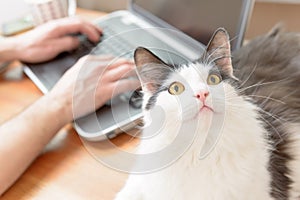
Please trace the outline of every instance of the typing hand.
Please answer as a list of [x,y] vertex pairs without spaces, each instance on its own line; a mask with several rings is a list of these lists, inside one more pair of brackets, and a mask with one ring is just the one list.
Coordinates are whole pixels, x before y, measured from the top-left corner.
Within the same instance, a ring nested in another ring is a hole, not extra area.
[[[137,77],[135,77],[134,64],[130,61],[122,59],[115,59],[109,56],[85,56],[78,61],[74,66],[67,71],[49,94],[49,97],[52,98],[52,101],[65,108],[65,113],[66,123],[85,115],[95,110],[103,105],[114,96],[127,91],[136,89],[141,85]],[[133,77],[135,78],[128,78]]]
[[90,41],[94,42],[98,42],[101,36],[102,30],[91,23],[78,18],[64,18],[62,19],[54,20],[40,26],[24,34],[15,37],[16,45],[16,59],[26,62],[34,63],[46,61],[54,58],[60,53],[66,51],[70,51],[75,49],[79,46],[80,42],[78,38],[70,35],[79,33],[87,36]]

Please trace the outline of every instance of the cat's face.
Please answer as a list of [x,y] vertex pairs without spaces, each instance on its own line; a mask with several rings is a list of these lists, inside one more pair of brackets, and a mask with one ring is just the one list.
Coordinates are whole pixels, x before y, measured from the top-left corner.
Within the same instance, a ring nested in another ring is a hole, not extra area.
[[234,94],[234,88],[227,82],[232,80],[224,77],[217,68],[216,66],[208,65],[199,62],[181,66],[179,69],[172,72],[162,85],[166,89],[158,94],[155,105],[165,108],[165,112],[172,112],[173,117],[175,117],[184,121],[195,120],[199,121],[200,120],[204,121],[217,114],[224,114],[225,110],[225,98],[226,94]]
[[135,53],[135,61],[138,68],[138,73],[142,83],[144,93],[144,109],[149,110],[156,107],[160,107],[165,117],[165,123],[170,124],[166,126],[172,127],[172,124],[176,124],[194,121],[198,123],[202,127],[212,123],[214,117],[218,115],[224,116],[233,100],[238,96],[234,88],[234,84],[236,80],[232,73],[231,58],[229,40],[227,32],[223,29],[218,29],[212,38],[208,46],[204,55],[198,60],[192,63],[180,66],[169,66],[145,48],[138,48]]

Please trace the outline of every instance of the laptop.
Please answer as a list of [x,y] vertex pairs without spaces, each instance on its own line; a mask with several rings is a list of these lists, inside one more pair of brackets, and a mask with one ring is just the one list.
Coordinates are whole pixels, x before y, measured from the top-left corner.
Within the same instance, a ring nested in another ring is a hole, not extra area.
[[[82,41],[82,45],[76,51],[62,53],[56,58],[48,62],[36,64],[26,63],[24,70],[27,75],[39,88],[43,93],[47,93],[51,89],[64,73],[68,69],[81,57],[87,54],[112,54],[118,57],[132,58],[135,47],[142,46],[148,48],[168,63],[179,64],[199,58],[214,31],[219,27],[225,27],[229,33],[233,50],[239,48],[243,41],[244,35],[254,2],[253,0],[210,0],[208,1],[200,0],[130,0],[127,10],[117,11],[111,13],[95,21],[97,25],[103,28],[103,36],[101,42],[96,45],[91,43],[83,36],[79,36]],[[142,116],[141,107],[141,97],[139,91],[131,91],[113,98],[106,104],[95,112],[74,121],[74,127],[82,138],[91,141],[98,141],[113,137],[138,125]]]

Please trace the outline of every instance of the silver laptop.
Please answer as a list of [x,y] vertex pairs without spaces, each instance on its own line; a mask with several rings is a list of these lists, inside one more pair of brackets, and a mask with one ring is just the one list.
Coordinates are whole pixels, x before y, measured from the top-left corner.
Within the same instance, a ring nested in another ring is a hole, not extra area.
[[[49,62],[34,64],[26,63],[25,72],[40,89],[42,92],[46,93],[51,89],[64,73],[69,68],[82,56],[88,54],[111,54],[120,57],[132,58],[134,50],[137,46],[142,46],[150,49],[167,63],[178,64],[197,59],[203,52],[204,48],[214,31],[219,27],[225,27],[228,31],[232,40],[231,42],[233,51],[241,46],[248,20],[249,20],[254,0],[153,0],[152,0],[133,0],[129,2],[128,10],[118,11],[109,14],[95,21],[96,24],[103,28],[104,34],[100,43],[96,45],[91,43],[83,36],[78,36],[82,41],[81,47],[73,52],[66,52],[61,54],[56,58]],[[140,105],[141,105],[141,97],[139,91],[133,91],[118,96],[114,98],[108,103],[93,113],[74,121],[74,126],[80,136],[91,141],[97,141],[114,137],[120,133],[132,128],[140,123],[139,121],[142,116]]]

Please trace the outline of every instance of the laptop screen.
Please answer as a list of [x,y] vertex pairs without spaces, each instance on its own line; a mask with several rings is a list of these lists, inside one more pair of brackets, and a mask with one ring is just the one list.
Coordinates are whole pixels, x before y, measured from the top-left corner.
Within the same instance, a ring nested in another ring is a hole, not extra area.
[[134,0],[133,3],[135,7],[147,12],[166,22],[172,26],[180,30],[201,43],[207,45],[208,42],[214,31],[219,27],[224,27],[229,33],[234,48],[239,47],[246,27],[247,18],[252,6],[251,1],[247,0],[174,0]]

